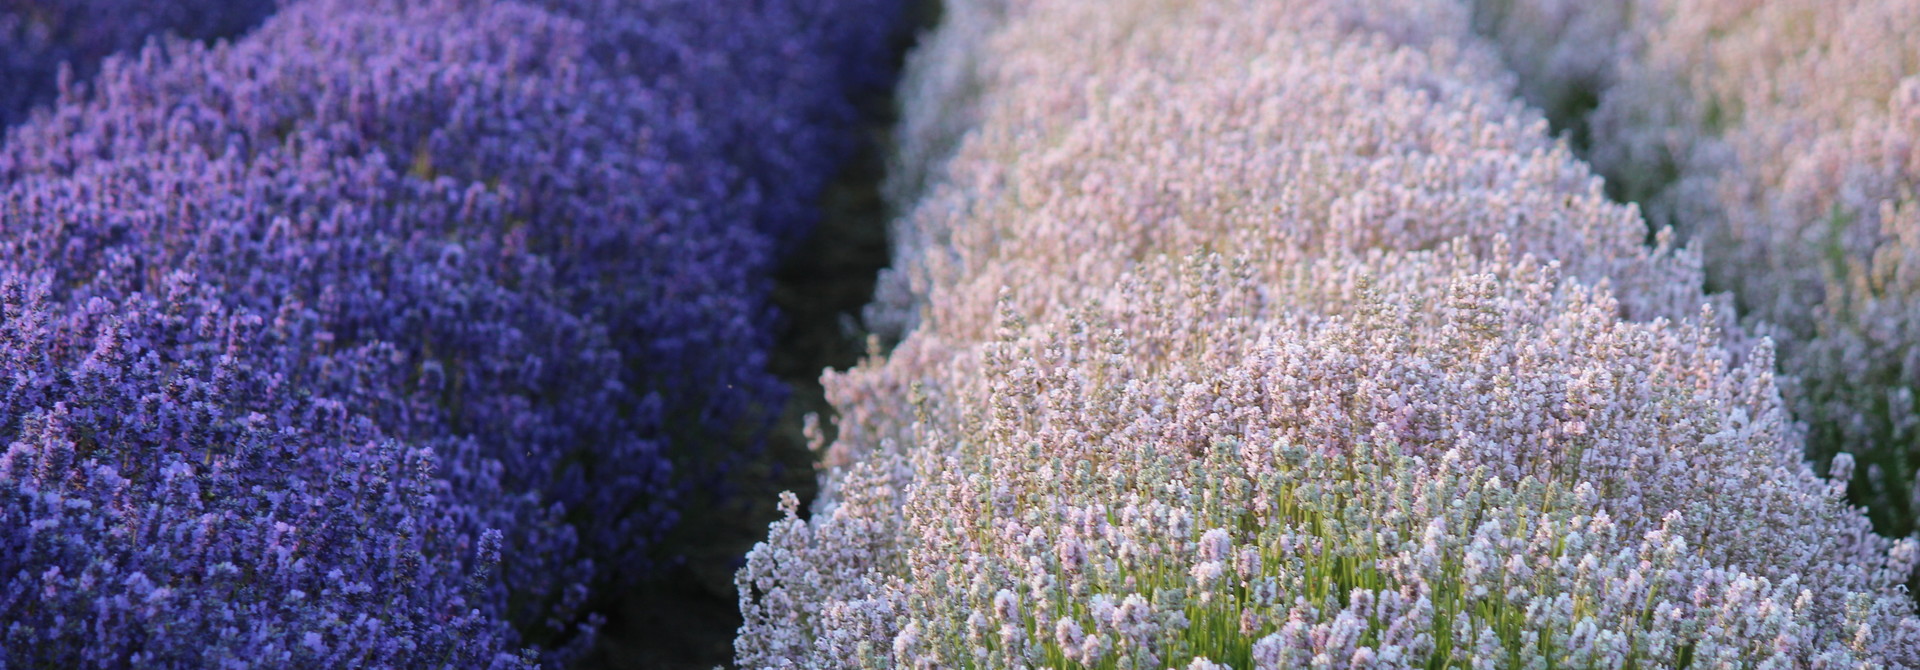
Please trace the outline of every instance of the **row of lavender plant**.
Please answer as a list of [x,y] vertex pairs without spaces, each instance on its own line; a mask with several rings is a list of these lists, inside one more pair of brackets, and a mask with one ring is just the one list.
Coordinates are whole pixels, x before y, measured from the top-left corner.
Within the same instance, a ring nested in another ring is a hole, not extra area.
[[840,418],[818,499],[803,519],[795,498],[736,578],[746,623],[735,643],[741,667],[1399,668],[1404,667],[1913,667],[1920,664],[1920,622],[1902,588],[1920,546],[1879,536],[1841,494],[1851,460],[1836,458],[1831,480],[1810,471],[1774,383],[1771,345],[1747,337],[1701,289],[1700,259],[1663,236],[1650,248],[1635,209],[1608,201],[1599,182],[1513,93],[1495,50],[1472,35],[1469,7],[1444,0],[1026,0],[949,2],[948,19],[910,62],[899,164],[896,266],[872,311],[907,334],[895,351],[824,380]]
[[107,63],[89,88],[68,87],[49,112],[11,130],[0,156],[0,278],[4,278],[5,454],[0,479],[0,667],[239,666],[444,668],[562,661],[593,641],[599,605],[676,555],[659,541],[686,505],[723,503],[729,468],[754,456],[785,392],[764,369],[772,316],[763,298],[778,245],[806,232],[813,198],[849,146],[850,91],[878,81],[877,59],[897,9],[887,0],[783,0],[743,7],[695,1],[300,0],[230,46],[171,41]]
[[275,0],[0,0],[0,129],[23,120],[30,109],[53,98],[61,86],[70,85],[75,79],[62,82],[62,76],[83,80],[91,76],[106,56],[138,48],[145,40],[167,33],[190,39],[230,38],[257,24],[278,7]]
[[[1879,529],[1895,536],[1913,533],[1920,509],[1920,400],[1915,399],[1920,374],[1920,288],[1920,93],[1920,3],[1904,0],[1757,2],[1738,0],[1642,0],[1612,4],[1521,0],[1479,3],[1515,63],[1538,63],[1520,73],[1531,89],[1583,90],[1595,107],[1578,120],[1592,136],[1591,159],[1622,196],[1639,202],[1656,225],[1672,225],[1702,248],[1710,286],[1735,292],[1745,315],[1770,327],[1779,339],[1790,405],[1809,426],[1809,454],[1822,465],[1844,451],[1855,454],[1867,471],[1850,485],[1852,499],[1869,507]],[[1539,46],[1556,43],[1553,53],[1588,54],[1583,62],[1544,53]]]

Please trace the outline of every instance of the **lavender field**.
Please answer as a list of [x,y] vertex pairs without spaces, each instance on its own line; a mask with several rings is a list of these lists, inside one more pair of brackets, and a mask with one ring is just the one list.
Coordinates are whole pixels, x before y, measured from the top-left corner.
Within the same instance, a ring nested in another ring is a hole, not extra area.
[[1920,668],[1920,166],[1920,0],[0,0],[0,668],[1236,668]]

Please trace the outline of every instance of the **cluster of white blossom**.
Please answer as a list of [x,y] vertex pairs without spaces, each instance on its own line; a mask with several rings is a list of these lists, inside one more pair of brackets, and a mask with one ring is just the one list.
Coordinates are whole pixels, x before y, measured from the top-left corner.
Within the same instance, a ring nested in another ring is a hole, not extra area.
[[1838,459],[1831,481],[1810,470],[1775,387],[1771,345],[1749,340],[1702,294],[1700,261],[1662,237],[1650,248],[1636,210],[1607,201],[1598,180],[1516,99],[1498,54],[1473,34],[1469,7],[1449,0],[952,0],[950,17],[909,69],[896,197],[896,262],[872,311],[906,335],[896,350],[825,379],[840,429],[826,451],[821,495],[804,519],[794,498],[737,578],[745,622],[735,646],[741,667],[1095,667],[1099,668],[1488,667],[1920,667],[1920,624],[1902,587],[1920,547],[1879,537],[1839,496],[1851,460]]
[[1920,39],[1920,0],[1633,0],[1617,3],[1580,3],[1569,13],[1560,0],[1481,1],[1483,5],[1514,5],[1504,15],[1551,16],[1579,25],[1606,25],[1560,47],[1575,53],[1610,54],[1601,78],[1583,64],[1552,63],[1541,46],[1566,33],[1560,22],[1530,18],[1490,24],[1530,90],[1584,90],[1598,105],[1584,120],[1592,139],[1590,158],[1621,195],[1640,202],[1655,225],[1672,225],[1702,252],[1710,286],[1734,291],[1743,312],[1778,335],[1791,408],[1809,425],[1811,454],[1823,463],[1845,450],[1862,460],[1866,474],[1853,483],[1854,499],[1869,505],[1881,530],[1898,535],[1913,533],[1920,502],[1914,474],[1920,458],[1915,390],[1920,378],[1920,261]]

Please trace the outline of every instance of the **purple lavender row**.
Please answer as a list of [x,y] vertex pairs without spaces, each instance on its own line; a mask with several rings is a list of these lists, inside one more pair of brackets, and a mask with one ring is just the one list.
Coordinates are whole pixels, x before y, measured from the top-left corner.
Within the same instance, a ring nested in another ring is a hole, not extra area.
[[235,36],[267,17],[279,4],[274,0],[0,0],[0,128],[22,121],[30,108],[53,98],[57,93],[61,66],[68,66],[76,77],[89,77],[108,55],[137,48],[147,38],[167,32],[193,39],[211,39]]
[[718,4],[709,0],[537,0],[558,13],[587,21],[596,33],[597,48],[620,51],[630,64],[646,64],[635,71],[654,80],[656,90],[683,96],[682,104],[709,113],[700,120],[702,138],[743,170],[735,197],[754,205],[754,226],[784,244],[808,233],[818,213],[815,201],[856,138],[845,130],[854,120],[856,111],[845,94],[849,90],[884,86],[889,83],[888,42],[904,10],[902,0],[759,0]]
[[457,518],[473,509],[450,503],[432,452],[395,442],[337,401],[303,393],[252,351],[258,342],[296,341],[313,320],[290,314],[271,321],[226,310],[215,290],[179,272],[158,280],[151,295],[57,306],[47,276],[30,277],[6,270],[0,278],[0,467],[0,667],[511,667],[517,659],[501,654],[511,634],[485,606],[485,588],[499,561],[499,533],[463,533]]
[[[753,455],[784,394],[764,368],[771,315],[763,296],[777,242],[802,234],[813,216],[807,204],[846,148],[847,92],[875,75],[848,67],[890,30],[891,12],[881,0],[758,2],[752,7],[686,2],[362,2],[306,0],[230,47],[171,43],[105,66],[88,94],[68,93],[48,116],[16,128],[0,156],[0,264],[44,286],[46,314],[57,322],[96,304],[138,316],[169,282],[200,287],[208,310],[275,323],[274,337],[241,337],[223,352],[272,393],[203,406],[302,437],[266,477],[248,460],[193,474],[261,482],[203,498],[271,515],[260,499],[315,496],[298,481],[330,481],[343,510],[327,524],[355,542],[282,546],[311,570],[360,582],[386,578],[370,545],[407,546],[431,569],[382,596],[288,615],[255,606],[288,598],[290,590],[251,579],[244,593],[168,600],[148,617],[101,621],[76,604],[7,630],[6,660],[126,663],[151,649],[181,649],[176,666],[218,660],[252,626],[286,645],[298,664],[330,665],[314,648],[376,664],[460,664],[525,644],[555,660],[592,638],[591,592],[644,579],[675,551],[658,543],[696,487],[705,498],[725,468]],[[107,504],[75,474],[98,462],[74,457],[32,479],[0,474],[0,490]],[[437,493],[387,504],[389,481],[356,464],[382,449],[408,455],[413,487]],[[5,598],[32,598],[46,569],[73,570],[61,553],[41,552],[1,573]],[[207,559],[156,559],[143,575],[175,593],[208,588]],[[305,429],[306,402],[367,422],[349,441]],[[166,524],[200,514],[138,486],[124,498]],[[132,602],[142,597],[123,581],[76,583],[73,603]],[[113,447],[169,453],[210,468],[218,439]],[[48,512],[36,511],[0,524],[0,542],[36,542]],[[125,532],[73,541],[102,557],[127,552]],[[197,332],[151,345],[163,362],[205,342]],[[231,624],[193,632],[158,623],[198,618]],[[436,524],[419,533],[364,509]],[[200,615],[215,607],[247,608],[248,616]],[[314,629],[345,621],[358,637]],[[41,411],[52,414],[67,397],[53,394]]]

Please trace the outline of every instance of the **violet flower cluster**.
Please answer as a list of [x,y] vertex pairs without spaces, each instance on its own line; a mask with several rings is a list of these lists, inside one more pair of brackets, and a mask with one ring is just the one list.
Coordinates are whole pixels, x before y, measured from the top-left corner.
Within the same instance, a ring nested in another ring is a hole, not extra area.
[[47,102],[57,94],[63,76],[71,77],[66,85],[91,77],[105,57],[139,48],[146,40],[165,34],[200,40],[234,37],[255,25],[278,8],[276,0],[0,0],[0,128],[19,122],[33,106]]
[[1773,376],[1773,346],[1732,321],[1728,303],[1702,294],[1702,259],[1661,235],[1649,246],[1637,210],[1608,201],[1597,178],[1514,95],[1496,49],[1475,35],[1469,7],[1445,0],[978,0],[957,3],[907,73],[896,261],[871,311],[906,333],[897,349],[825,379],[839,422],[816,500],[804,518],[794,497],[736,579],[745,624],[735,644],[745,668],[1368,668],[1643,667],[1867,668],[1920,666],[1920,621],[1904,588],[1920,544],[1880,537],[1842,495],[1853,461],[1837,457],[1825,477],[1809,468]]
[[[1920,517],[1920,399],[1920,309],[1920,195],[1920,41],[1920,3],[1904,0],[1757,3],[1740,0],[1638,0],[1616,4],[1522,0],[1478,3],[1507,6],[1497,32],[1515,62],[1544,63],[1521,74],[1524,89],[1582,89],[1595,107],[1580,120],[1593,137],[1590,158],[1621,196],[1638,201],[1655,225],[1671,225],[1701,248],[1710,286],[1733,291],[1753,330],[1770,330],[1779,341],[1788,402],[1809,428],[1809,455],[1822,464],[1850,451],[1864,470],[1850,485],[1851,498],[1868,506],[1883,533],[1912,534]],[[1587,67],[1548,57],[1536,45],[1551,43],[1605,66]]]
[[477,510],[452,500],[433,452],[396,441],[339,402],[295,388],[271,360],[247,352],[262,343],[297,338],[303,320],[235,313],[222,304],[217,289],[171,272],[142,294],[62,306],[48,278],[8,272],[0,280],[0,346],[4,383],[0,499],[0,667],[517,667],[525,660],[504,654],[513,634],[494,613],[486,587],[500,564],[501,534],[465,532],[461,520]]
[[0,561],[0,602],[33,604],[0,609],[0,665],[463,666],[563,660],[592,641],[604,602],[676,556],[661,540],[687,504],[724,504],[730,470],[754,456],[785,395],[765,368],[771,322],[766,277],[781,247],[811,226],[817,193],[851,147],[852,93],[885,77],[875,62],[900,10],[889,0],[779,0],[746,7],[691,1],[301,0],[230,45],[167,41],[106,64],[87,87],[66,87],[48,113],[15,128],[0,153],[0,267],[29,299],[8,315],[11,441],[0,495],[24,502],[0,522],[0,545],[25,549]]

